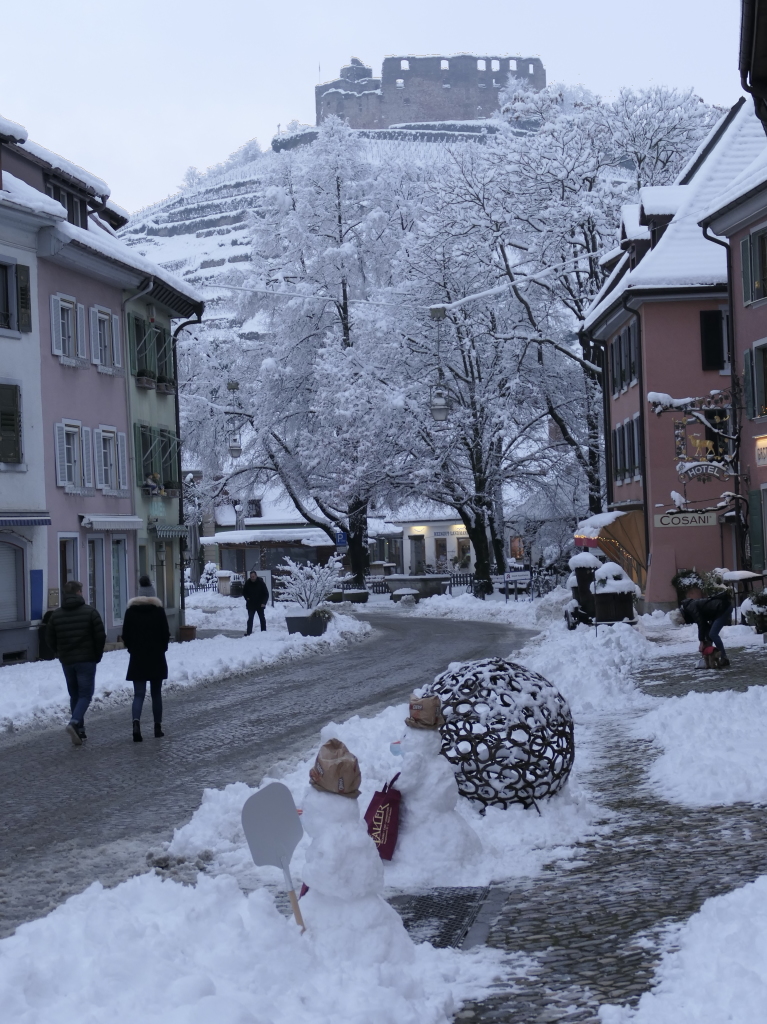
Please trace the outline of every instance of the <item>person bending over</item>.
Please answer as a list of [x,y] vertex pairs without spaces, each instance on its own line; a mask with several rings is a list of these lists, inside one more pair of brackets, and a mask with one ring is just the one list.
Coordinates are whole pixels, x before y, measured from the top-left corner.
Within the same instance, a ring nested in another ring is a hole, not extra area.
[[696,599],[688,599],[682,602],[680,609],[684,620],[688,624],[696,623],[698,628],[699,650],[702,652],[713,644],[719,653],[721,665],[726,666],[730,664],[720,635],[722,627],[729,622],[732,609],[732,605],[729,591],[724,591],[711,597]]

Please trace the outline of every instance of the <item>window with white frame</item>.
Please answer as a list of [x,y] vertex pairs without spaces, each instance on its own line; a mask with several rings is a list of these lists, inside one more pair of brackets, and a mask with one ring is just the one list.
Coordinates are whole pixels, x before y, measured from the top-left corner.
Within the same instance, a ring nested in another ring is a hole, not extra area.
[[52,353],[67,361],[85,360],[87,354],[87,349],[85,325],[85,308],[83,304],[78,303],[74,297],[58,293],[51,296],[51,335]]
[[106,493],[112,493],[124,491],[128,488],[127,469],[127,457],[126,434],[118,431],[113,427],[100,425],[98,429],[94,430],[94,446],[95,486]]
[[63,487],[70,493],[79,493],[83,490],[90,490],[93,486],[93,457],[91,429],[74,420],[64,420],[54,425],[55,437],[55,460],[57,485]]
[[120,338],[119,317],[112,314],[111,310],[105,307],[95,306],[89,309],[91,348],[91,361],[104,369],[122,368],[122,358]]

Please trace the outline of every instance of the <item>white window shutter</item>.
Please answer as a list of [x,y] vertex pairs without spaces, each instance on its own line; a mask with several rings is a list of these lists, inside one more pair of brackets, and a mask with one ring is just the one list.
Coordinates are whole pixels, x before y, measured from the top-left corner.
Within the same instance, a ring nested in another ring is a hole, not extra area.
[[91,429],[87,427],[81,427],[82,449],[83,486],[89,488],[93,487],[93,454],[91,434]]
[[91,359],[94,364],[100,364],[100,348],[98,338],[98,310],[92,306],[89,310],[90,338],[91,354]]
[[63,423],[54,423],[55,437],[56,477],[58,486],[65,486],[67,481],[66,478],[66,433]]
[[120,318],[116,315],[112,315],[111,321],[112,325],[112,337],[113,359],[113,365],[116,367],[122,367],[121,343],[120,332]]
[[83,304],[77,304],[76,314],[77,323],[76,327],[77,331],[76,349],[78,358],[84,359],[87,358],[86,326],[85,307]]
[[94,428],[93,433],[94,459],[95,471],[95,486],[100,489],[104,489],[104,473],[103,454],[102,431]]
[[125,433],[121,432],[117,434],[117,457],[118,471],[119,489],[124,490],[128,488],[128,471],[127,448],[127,438]]
[[61,303],[57,295],[51,295],[51,332],[52,354],[62,356],[61,314]]

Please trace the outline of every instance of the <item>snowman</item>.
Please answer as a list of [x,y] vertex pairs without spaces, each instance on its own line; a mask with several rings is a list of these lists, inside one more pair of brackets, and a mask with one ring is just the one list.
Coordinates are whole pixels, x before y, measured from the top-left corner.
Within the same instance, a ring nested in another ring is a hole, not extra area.
[[361,818],[358,802],[361,775],[356,757],[336,738],[323,745],[310,772],[310,786],[303,799],[302,823],[311,840],[307,850],[302,880],[309,888],[301,900],[301,909],[309,932],[334,961],[348,957],[357,962],[361,959],[372,964],[403,962],[413,958],[413,946],[398,914],[383,899],[384,876],[382,862]]
[[401,744],[403,763],[400,776],[395,784],[402,794],[399,836],[392,863],[394,877],[400,868],[423,873],[421,881],[439,885],[441,875],[449,885],[457,863],[463,866],[474,862],[482,849],[478,836],[456,809],[460,793],[451,764],[441,755],[440,725],[444,724],[439,696],[417,693],[410,697],[408,717],[404,720],[408,728]]

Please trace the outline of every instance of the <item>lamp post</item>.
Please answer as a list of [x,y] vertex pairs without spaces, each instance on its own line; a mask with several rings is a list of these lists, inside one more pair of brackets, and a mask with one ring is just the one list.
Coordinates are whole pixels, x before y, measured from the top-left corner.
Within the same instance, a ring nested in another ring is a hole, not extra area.
[[430,408],[431,415],[436,422],[444,422],[447,418],[449,414],[449,400],[443,388],[439,386],[432,389],[431,393]]

